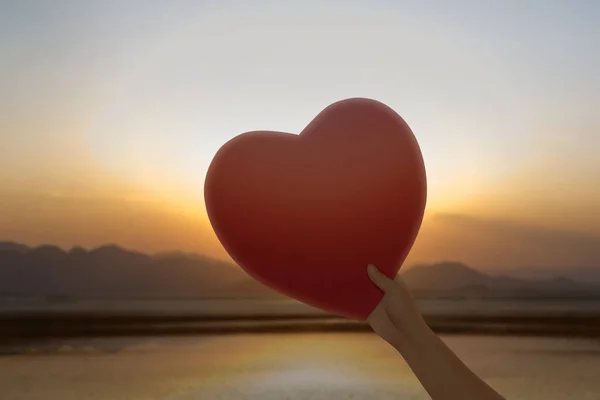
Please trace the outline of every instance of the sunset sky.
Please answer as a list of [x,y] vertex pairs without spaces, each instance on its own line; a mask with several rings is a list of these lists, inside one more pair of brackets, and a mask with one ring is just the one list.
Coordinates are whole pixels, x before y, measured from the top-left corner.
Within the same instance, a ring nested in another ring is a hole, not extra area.
[[482,267],[507,266],[600,265],[600,33],[600,4],[594,0],[416,1],[302,1],[290,2],[244,1],[0,1],[0,238],[27,243],[94,246],[109,242],[148,252],[176,249],[226,257],[206,219],[202,190],[205,173],[213,155],[223,143],[245,130],[268,129],[298,133],[326,105],[347,97],[371,97],[390,105],[408,122],[421,145],[428,173],[429,197],[425,222],[410,262],[455,258]]

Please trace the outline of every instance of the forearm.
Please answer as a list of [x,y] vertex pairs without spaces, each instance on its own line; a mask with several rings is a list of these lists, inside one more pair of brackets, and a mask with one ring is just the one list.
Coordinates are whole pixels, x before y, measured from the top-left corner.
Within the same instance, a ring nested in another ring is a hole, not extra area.
[[430,396],[434,400],[463,400],[467,399],[480,400],[504,400],[504,398],[495,391],[468,368],[423,321],[420,325],[404,333],[395,346],[406,361]]

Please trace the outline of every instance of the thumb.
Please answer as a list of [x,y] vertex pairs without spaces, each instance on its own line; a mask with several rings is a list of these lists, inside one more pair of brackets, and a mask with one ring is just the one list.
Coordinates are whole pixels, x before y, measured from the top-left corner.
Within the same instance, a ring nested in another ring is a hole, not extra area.
[[371,281],[380,289],[385,293],[386,293],[394,289],[395,285],[394,281],[386,276],[382,273],[373,265],[369,264],[367,268],[368,275]]

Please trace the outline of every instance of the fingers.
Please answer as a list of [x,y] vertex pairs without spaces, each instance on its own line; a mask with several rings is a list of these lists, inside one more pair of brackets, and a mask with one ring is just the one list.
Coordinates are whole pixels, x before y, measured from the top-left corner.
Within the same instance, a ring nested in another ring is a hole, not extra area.
[[384,303],[380,303],[374,310],[368,318],[367,321],[375,333],[387,342],[393,345],[394,347],[397,342],[398,334],[398,330],[385,309]]
[[369,264],[367,268],[368,275],[371,281],[379,288],[384,292],[388,293],[386,292],[393,290],[395,286],[395,281],[382,274],[373,264]]

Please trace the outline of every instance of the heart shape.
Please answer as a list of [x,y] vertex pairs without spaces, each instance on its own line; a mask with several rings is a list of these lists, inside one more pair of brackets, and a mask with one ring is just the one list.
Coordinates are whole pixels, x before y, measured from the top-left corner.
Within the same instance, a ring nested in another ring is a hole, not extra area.
[[369,281],[366,265],[373,264],[391,279],[397,274],[413,244],[421,225],[426,202],[426,179],[424,163],[419,146],[411,130],[402,118],[386,105],[371,99],[353,98],[334,103],[323,110],[299,135],[272,131],[252,131],[237,136],[222,146],[213,159],[207,173],[204,191],[208,217],[218,238],[231,257],[251,276],[260,282],[288,296],[331,313],[364,321],[380,301],[383,294]]

